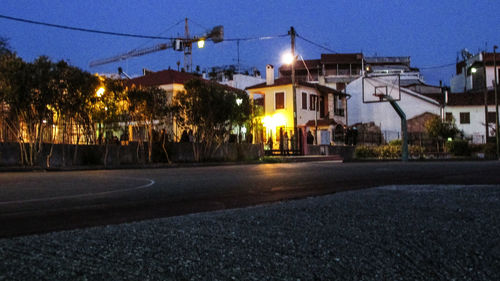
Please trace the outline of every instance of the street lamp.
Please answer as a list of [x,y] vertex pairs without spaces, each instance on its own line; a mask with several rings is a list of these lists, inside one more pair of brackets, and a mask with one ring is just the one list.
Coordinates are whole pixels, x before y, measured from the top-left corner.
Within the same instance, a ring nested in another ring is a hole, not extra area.
[[103,95],[105,91],[104,87],[100,87],[97,91],[96,94],[98,98],[99,96],[99,98],[103,96],[101,95]]

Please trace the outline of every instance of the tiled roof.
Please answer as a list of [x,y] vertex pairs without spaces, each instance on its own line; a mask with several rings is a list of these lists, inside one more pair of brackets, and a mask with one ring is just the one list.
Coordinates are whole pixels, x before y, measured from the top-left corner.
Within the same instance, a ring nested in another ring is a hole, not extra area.
[[[311,83],[306,82],[302,81],[298,81],[297,84],[303,86],[315,89],[322,93],[333,93],[339,95],[347,96],[348,95],[332,88],[327,87],[322,85]],[[292,84],[291,82],[291,78],[289,77],[282,77],[274,80],[274,84],[268,86],[265,82],[251,86],[246,88],[247,90],[265,88],[279,86]]]
[[[295,70],[306,70],[306,67],[303,65],[305,64],[309,70],[317,69],[321,69],[321,62],[318,58],[313,60],[307,60],[301,61],[303,60],[298,60],[295,64]],[[285,72],[290,72],[291,70],[291,65],[283,65],[279,67],[279,71],[280,73]]]
[[200,77],[189,73],[172,70],[162,70],[164,71],[153,72],[153,73],[138,77],[132,79],[124,80],[124,84],[129,87],[133,85],[146,87],[153,86],[157,86],[173,84],[183,84],[190,80],[195,79],[199,79],[207,83],[214,83],[228,90],[233,91],[242,91],[242,90],[215,82],[208,80],[203,79]]
[[[448,101],[447,106],[484,106],[484,92],[481,91],[477,92],[455,93],[448,93]],[[427,97],[433,99],[437,101],[441,104],[444,104],[445,99],[444,94],[421,94]],[[495,105],[494,94],[494,90],[489,90],[487,99],[488,105]]]
[[[447,106],[473,106],[484,105],[484,92],[480,91],[481,92],[476,92],[458,93],[448,94],[448,101]],[[495,105],[494,94],[494,90],[489,90],[487,96],[487,101],[488,105]]]
[[142,76],[127,80],[124,80],[125,85],[130,86],[132,85],[148,87],[149,86],[157,86],[171,84],[183,84],[188,81],[192,79],[199,79],[199,77],[189,73],[181,72],[173,70],[164,70],[162,71],[154,72],[148,75]]
[[[336,125],[339,124],[332,119],[318,119],[317,121],[317,125],[323,127],[332,125]],[[305,125],[305,126],[310,127],[315,126],[315,120],[309,120]]]
[[[484,53],[484,60],[487,65],[493,65],[495,60],[494,57],[494,53]],[[500,64],[500,53],[497,53],[496,56],[496,63],[498,67]]]
[[347,64],[352,63],[357,63],[361,64],[361,60],[363,59],[363,54],[361,53],[348,53],[344,54],[321,54],[321,62],[325,64],[334,63],[334,64],[339,63],[343,63]]

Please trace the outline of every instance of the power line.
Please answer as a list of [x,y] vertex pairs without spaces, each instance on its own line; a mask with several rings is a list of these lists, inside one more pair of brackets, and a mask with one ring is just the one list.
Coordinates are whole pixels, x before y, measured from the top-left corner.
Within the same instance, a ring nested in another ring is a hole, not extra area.
[[[163,35],[164,34],[172,29],[177,26],[185,20],[180,20],[174,24],[170,26],[166,29],[158,34],[157,36]],[[133,49],[134,50],[141,48],[151,43],[154,40],[148,40],[148,41],[144,43]]]
[[337,53],[337,52],[331,49],[319,44],[312,41],[308,39],[304,38],[304,37],[297,34],[296,35],[297,37],[315,46],[328,51],[333,53]]
[[136,38],[157,39],[170,40],[175,38],[169,37],[155,36],[124,33],[113,32],[98,30],[83,28],[54,24],[48,23],[19,18],[2,15],[0,15],[0,18],[3,18],[9,20],[39,25],[57,28],[77,31],[93,33],[110,35],[117,36],[132,37]]
[[[154,36],[150,35],[146,35],[126,33],[113,32],[107,31],[84,28],[49,23],[20,18],[3,15],[0,15],[0,18],[15,21],[32,24],[45,26],[69,30],[101,34],[108,35],[128,37],[138,38],[153,39],[172,40],[177,39],[176,37]],[[284,37],[289,35],[285,35],[271,36],[251,37],[245,38],[232,38],[224,39],[224,41],[238,41],[265,40],[279,38]]]
[[261,40],[267,40],[281,38],[289,36],[288,34],[281,34],[283,35],[265,36],[256,37],[238,38],[229,38],[223,40],[225,41],[244,41]]
[[420,67],[418,68],[421,69],[434,69],[443,68],[456,65],[456,63],[448,63],[450,64],[445,64],[436,66]]

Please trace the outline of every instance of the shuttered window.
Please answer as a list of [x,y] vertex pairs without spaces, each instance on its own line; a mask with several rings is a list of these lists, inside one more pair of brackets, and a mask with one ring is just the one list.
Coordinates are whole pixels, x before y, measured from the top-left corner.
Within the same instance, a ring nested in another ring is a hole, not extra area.
[[307,109],[307,93],[303,92],[302,95],[302,109],[308,110]]
[[460,124],[470,124],[470,113],[468,112],[460,112]]
[[284,92],[278,92],[276,93],[275,94],[275,109],[283,109],[285,108],[284,103],[285,105],[284,98]]

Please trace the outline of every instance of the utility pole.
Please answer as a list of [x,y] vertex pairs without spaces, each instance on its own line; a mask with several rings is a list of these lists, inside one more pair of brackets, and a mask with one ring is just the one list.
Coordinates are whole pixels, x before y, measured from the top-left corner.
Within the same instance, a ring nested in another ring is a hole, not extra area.
[[184,67],[186,72],[192,72],[192,55],[191,57],[192,51],[192,43],[190,39],[189,35],[188,18],[185,18],[185,27],[184,56]]
[[497,76],[498,76],[497,72],[496,57],[496,50],[499,46],[494,45],[493,49],[494,55],[494,83],[495,103],[495,115],[496,143],[496,153],[497,159],[499,159],[500,161],[499,141],[499,119],[498,98],[498,80]]
[[291,26],[290,29],[289,34],[291,37],[291,53],[293,58],[291,68],[292,92],[293,98],[292,96],[293,102],[293,133],[295,137],[295,143],[294,145],[297,150],[299,141],[298,143],[299,138],[297,130],[297,112],[296,95],[295,74],[295,64],[296,60],[295,49],[295,40],[296,32],[293,26]]
[[238,40],[240,39],[236,40],[237,44],[237,59],[238,69],[238,73],[241,73],[240,66],[240,47],[239,49],[240,44],[240,40]]
[[487,80],[486,69],[485,56],[486,52],[483,52],[483,58],[482,56],[483,66],[483,73],[485,82],[484,83],[484,96],[485,116],[485,143],[489,142],[488,141],[489,135],[488,116],[488,95]]

